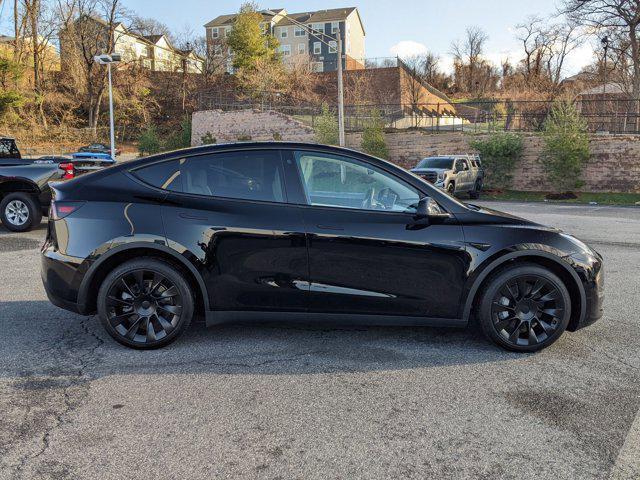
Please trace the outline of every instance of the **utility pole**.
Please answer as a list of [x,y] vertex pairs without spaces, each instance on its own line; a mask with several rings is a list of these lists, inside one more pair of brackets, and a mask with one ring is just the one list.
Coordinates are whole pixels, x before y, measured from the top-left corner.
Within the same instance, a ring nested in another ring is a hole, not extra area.
[[[342,56],[342,41],[340,29],[338,27],[336,41],[338,62],[337,69],[338,91],[338,116],[339,138],[340,146],[345,146],[344,109],[344,94]],[[282,16],[287,18],[295,25],[304,30],[307,34],[316,38],[322,43],[333,49],[331,42],[334,37],[323,32],[318,32],[311,29],[306,25],[285,14]],[[265,13],[273,17],[279,15],[270,10],[266,10]],[[328,41],[323,39],[322,37],[330,39]]]
[[343,73],[343,68],[342,41],[341,32],[339,28],[337,31],[337,65],[338,87],[338,115],[339,137],[339,145],[343,148],[345,145],[345,136],[344,113],[344,96]]

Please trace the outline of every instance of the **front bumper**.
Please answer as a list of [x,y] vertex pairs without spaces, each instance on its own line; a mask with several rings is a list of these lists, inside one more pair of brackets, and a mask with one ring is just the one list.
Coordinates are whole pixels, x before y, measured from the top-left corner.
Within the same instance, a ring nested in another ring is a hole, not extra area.
[[603,309],[605,290],[605,277],[603,261],[602,257],[593,251],[593,254],[576,254],[569,257],[567,259],[580,279],[584,293],[583,311],[580,318],[570,324],[568,330],[573,331],[589,326],[594,323],[603,316]]

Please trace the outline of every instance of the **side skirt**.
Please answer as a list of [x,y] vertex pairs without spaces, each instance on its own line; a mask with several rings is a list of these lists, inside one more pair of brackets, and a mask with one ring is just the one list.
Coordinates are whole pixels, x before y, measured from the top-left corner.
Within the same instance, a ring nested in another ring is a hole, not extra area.
[[253,323],[297,323],[357,325],[382,326],[415,326],[464,328],[469,323],[463,319],[449,319],[414,316],[375,315],[355,314],[317,313],[293,312],[265,312],[243,311],[208,311],[206,315],[206,326],[248,322]]

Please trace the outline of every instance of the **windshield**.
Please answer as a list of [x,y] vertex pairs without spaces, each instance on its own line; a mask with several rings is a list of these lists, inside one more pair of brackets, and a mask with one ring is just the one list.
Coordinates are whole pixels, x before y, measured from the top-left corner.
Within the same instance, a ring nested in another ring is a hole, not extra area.
[[453,158],[425,158],[418,164],[417,168],[428,168],[447,169],[451,169],[453,165]]

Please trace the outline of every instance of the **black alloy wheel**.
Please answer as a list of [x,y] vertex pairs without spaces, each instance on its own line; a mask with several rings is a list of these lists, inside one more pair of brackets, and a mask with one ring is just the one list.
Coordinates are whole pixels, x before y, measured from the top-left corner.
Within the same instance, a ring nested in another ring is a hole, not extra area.
[[571,303],[569,294],[561,279],[552,272],[537,265],[527,264],[513,266],[503,271],[491,280],[484,293],[480,311],[480,320],[484,333],[492,340],[507,349],[519,351],[536,351],[546,347],[552,343],[564,332],[570,319]]
[[184,331],[191,321],[194,305],[192,293],[188,284],[181,274],[171,265],[158,259],[141,259],[127,262],[114,270],[105,279],[98,294],[98,311],[104,327],[115,340],[130,347],[144,349],[159,348],[172,342]]

